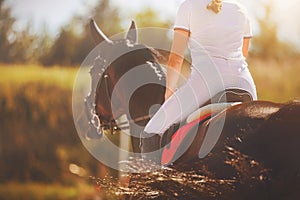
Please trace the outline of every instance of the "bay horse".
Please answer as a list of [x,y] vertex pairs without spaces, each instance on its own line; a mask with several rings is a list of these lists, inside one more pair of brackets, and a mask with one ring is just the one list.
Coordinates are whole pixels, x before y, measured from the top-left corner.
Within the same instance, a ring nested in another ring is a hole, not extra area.
[[[266,101],[248,101],[231,106],[221,112],[202,121],[191,127],[183,138],[189,145],[176,158],[177,148],[173,153],[174,158],[168,158],[174,168],[182,170],[200,168],[219,179],[231,178],[240,179],[240,183],[268,183],[260,194],[267,195],[270,191],[275,197],[277,194],[286,195],[291,191],[299,191],[300,187],[300,102],[295,100],[287,103],[277,103]],[[137,43],[137,30],[133,21],[125,39],[113,40],[108,39],[92,19],[90,26],[92,35],[97,44],[104,43],[106,47],[95,60],[91,70],[92,78],[92,85],[91,94],[95,94],[95,102],[90,102],[90,96],[86,98],[87,109],[90,121],[97,121],[95,127],[97,134],[102,133],[104,129],[108,129],[112,132],[119,129],[115,119],[125,113],[128,118],[132,142],[132,151],[140,153],[140,141],[139,134],[150,119],[149,110],[155,113],[156,107],[152,109],[154,105],[160,105],[164,102],[165,82],[165,76],[164,71],[158,60],[159,53],[151,47]],[[204,144],[209,128],[216,126],[223,122],[222,130],[217,140],[205,155],[199,159],[201,148]],[[126,89],[131,79],[123,79],[124,74],[141,65],[138,71],[138,76],[133,77],[146,82],[131,92]],[[101,77],[98,84],[92,74],[101,71]],[[171,142],[163,148],[167,151],[173,145],[172,140],[175,136],[171,134]],[[248,197],[251,198],[251,192],[259,187],[249,188]],[[105,69],[101,66],[105,61],[109,63]],[[122,84],[117,84],[122,78]],[[117,54],[122,56],[113,57]],[[91,117],[91,113],[96,114]]]

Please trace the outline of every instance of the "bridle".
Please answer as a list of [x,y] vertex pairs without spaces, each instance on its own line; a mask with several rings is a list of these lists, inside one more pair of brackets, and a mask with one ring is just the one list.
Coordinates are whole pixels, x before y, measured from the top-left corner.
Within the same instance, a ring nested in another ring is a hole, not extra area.
[[[110,79],[109,75],[103,68],[99,70],[96,69],[98,65],[94,65],[99,63],[99,59],[101,63],[104,67],[107,61],[100,56],[98,56],[95,60],[95,64],[91,67],[90,73],[92,80],[92,88],[89,94],[84,99],[86,115],[88,119],[88,123],[96,132],[98,136],[102,137],[103,133],[107,130],[110,130],[110,133],[113,134],[122,129],[123,130],[129,129],[129,124],[134,123],[142,122],[143,121],[148,120],[152,117],[149,115],[142,116],[122,122],[116,123],[116,121],[113,116],[108,117],[110,118],[105,118],[98,113],[98,115],[96,111],[96,106],[95,102],[91,102],[94,100],[91,97],[91,95],[95,95],[97,87],[94,87],[94,79],[99,77],[104,79],[105,94],[110,103],[111,102]],[[95,72],[98,76],[96,77],[92,76]]]
[[84,100],[85,106],[85,110],[86,116],[88,120],[88,125],[96,131],[97,135],[98,136],[102,137],[103,133],[107,130],[109,129],[111,133],[112,134],[116,133],[119,129],[119,128],[116,123],[114,118],[111,115],[109,118],[105,118],[97,113],[96,110],[95,96],[99,79],[99,77],[104,79],[105,89],[105,93],[110,103],[111,101],[109,85],[109,77],[104,67],[98,67],[101,66],[106,66],[106,60],[99,55],[100,56],[97,56],[90,70],[90,75],[92,80],[91,83],[91,89],[90,93],[86,96]]

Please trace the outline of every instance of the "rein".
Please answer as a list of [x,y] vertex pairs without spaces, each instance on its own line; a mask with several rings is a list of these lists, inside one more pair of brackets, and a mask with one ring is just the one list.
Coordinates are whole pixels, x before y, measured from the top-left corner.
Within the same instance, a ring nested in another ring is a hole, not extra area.
[[[102,122],[103,126],[110,127],[107,129],[110,129],[111,133],[113,133],[121,128],[122,129],[129,129],[129,124],[131,123],[135,123],[140,122],[145,120],[149,120],[151,116],[149,115],[144,115],[146,116],[141,116],[134,119],[128,120],[126,122],[122,122],[117,124],[116,125],[115,120],[112,116],[109,120],[109,123],[103,123]],[[107,98],[108,98],[111,103],[111,98],[110,94],[111,94],[109,87],[109,75],[105,73],[103,77],[105,81],[105,86]]]

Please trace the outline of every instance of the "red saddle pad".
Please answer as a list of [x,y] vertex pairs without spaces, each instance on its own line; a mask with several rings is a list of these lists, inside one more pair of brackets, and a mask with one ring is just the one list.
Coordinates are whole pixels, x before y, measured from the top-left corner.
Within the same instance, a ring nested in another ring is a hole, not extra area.
[[170,147],[166,148],[168,147],[165,146],[162,153],[161,164],[164,165],[170,164],[174,157],[178,148],[188,134],[191,129],[195,126],[211,117],[211,113],[208,113],[200,118],[193,121],[184,125],[180,129],[176,131],[172,137],[170,144]]

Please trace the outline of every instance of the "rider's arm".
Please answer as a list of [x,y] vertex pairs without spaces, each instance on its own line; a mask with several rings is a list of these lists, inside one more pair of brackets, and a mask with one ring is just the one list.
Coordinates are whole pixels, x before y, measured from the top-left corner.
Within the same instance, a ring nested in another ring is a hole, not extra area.
[[176,88],[176,85],[180,75],[183,61],[184,59],[184,55],[190,33],[188,30],[182,29],[175,29],[174,32],[173,42],[172,45],[171,52],[169,56],[167,72],[166,84],[166,88],[165,99],[169,98],[173,93]]
[[243,55],[246,59],[248,55],[249,46],[251,37],[245,37],[243,40],[243,45],[242,49]]

